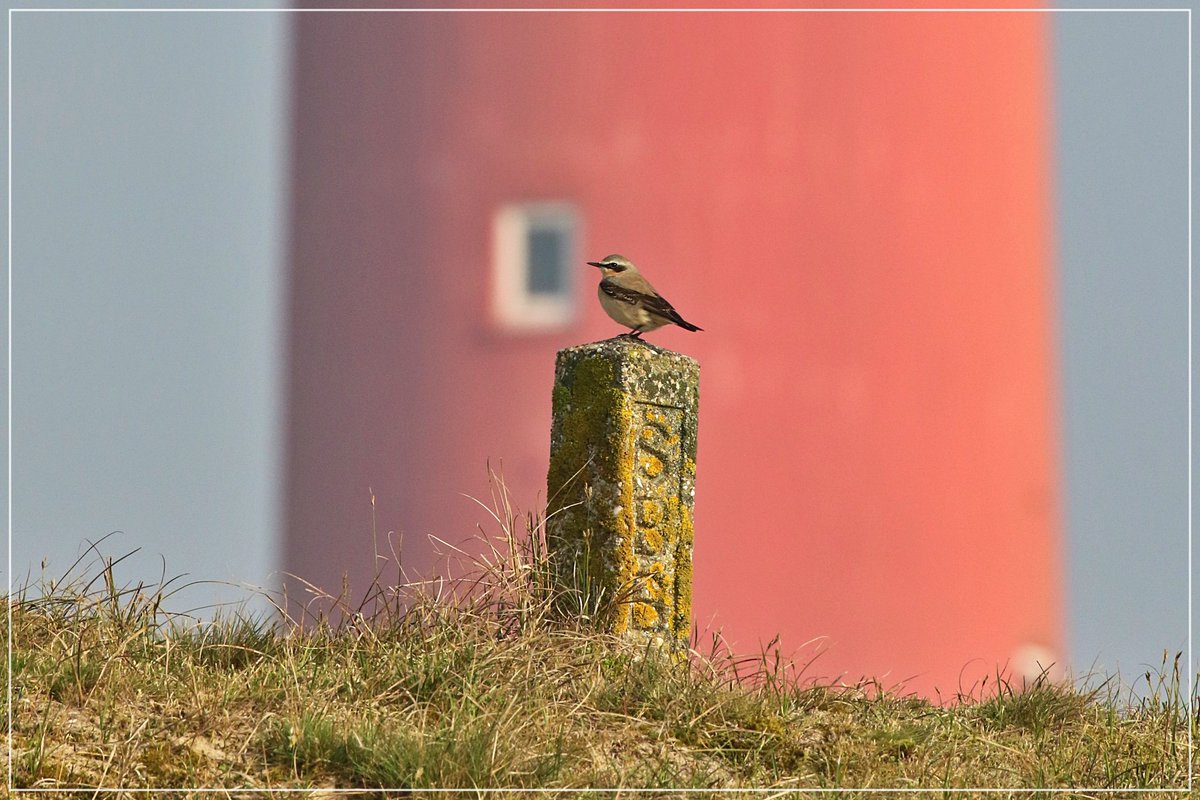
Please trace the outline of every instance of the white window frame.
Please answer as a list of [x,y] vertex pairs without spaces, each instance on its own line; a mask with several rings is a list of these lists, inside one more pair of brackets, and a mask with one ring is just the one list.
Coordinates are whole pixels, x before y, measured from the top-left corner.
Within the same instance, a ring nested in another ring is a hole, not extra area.
[[[564,202],[510,203],[498,209],[494,221],[493,254],[494,274],[492,298],[493,311],[496,321],[510,330],[535,332],[563,328],[573,323],[578,315],[576,293],[578,270],[572,268],[579,259],[580,229],[580,215],[571,204]],[[528,240],[530,232],[539,228],[552,228],[565,234],[567,260],[563,290],[552,295],[528,292],[529,266]]]

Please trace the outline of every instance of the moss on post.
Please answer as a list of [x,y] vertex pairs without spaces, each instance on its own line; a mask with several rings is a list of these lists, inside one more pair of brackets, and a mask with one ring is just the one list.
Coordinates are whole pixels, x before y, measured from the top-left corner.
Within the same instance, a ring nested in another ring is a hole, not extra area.
[[618,338],[561,350],[558,354],[553,399],[547,535],[559,581],[591,600],[619,599],[606,623],[610,631],[659,645],[686,646],[690,633],[694,494],[699,368],[696,360],[631,338]]

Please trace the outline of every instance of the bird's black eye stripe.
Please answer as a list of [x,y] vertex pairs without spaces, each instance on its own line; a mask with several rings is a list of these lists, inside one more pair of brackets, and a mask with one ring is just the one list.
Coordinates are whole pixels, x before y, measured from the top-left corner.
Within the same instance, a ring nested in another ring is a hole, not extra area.
[[605,264],[605,268],[611,269],[615,271],[621,272],[626,270],[626,266],[614,262]]

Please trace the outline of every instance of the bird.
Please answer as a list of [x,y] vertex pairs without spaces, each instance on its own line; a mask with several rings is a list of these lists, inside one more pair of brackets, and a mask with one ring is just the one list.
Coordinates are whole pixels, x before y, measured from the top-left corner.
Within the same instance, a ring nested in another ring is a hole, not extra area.
[[670,303],[658,293],[628,258],[619,254],[612,254],[599,261],[590,261],[586,264],[600,269],[603,276],[598,285],[598,296],[601,306],[611,318],[632,331],[619,335],[640,339],[642,334],[670,324],[675,324],[689,331],[699,331],[703,329],[683,319]]

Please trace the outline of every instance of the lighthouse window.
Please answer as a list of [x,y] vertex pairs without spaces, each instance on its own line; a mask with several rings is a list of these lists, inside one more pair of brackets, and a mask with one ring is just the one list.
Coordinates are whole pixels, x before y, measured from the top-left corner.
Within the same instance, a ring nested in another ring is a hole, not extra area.
[[496,319],[507,329],[544,330],[566,326],[575,319],[574,287],[579,265],[577,246],[579,222],[575,209],[567,203],[534,203],[508,205],[499,210],[495,222],[494,262],[495,270],[493,301]]
[[567,247],[570,232],[556,227],[533,228],[528,233],[528,258],[527,289],[532,294],[561,294],[566,282],[565,268]]

